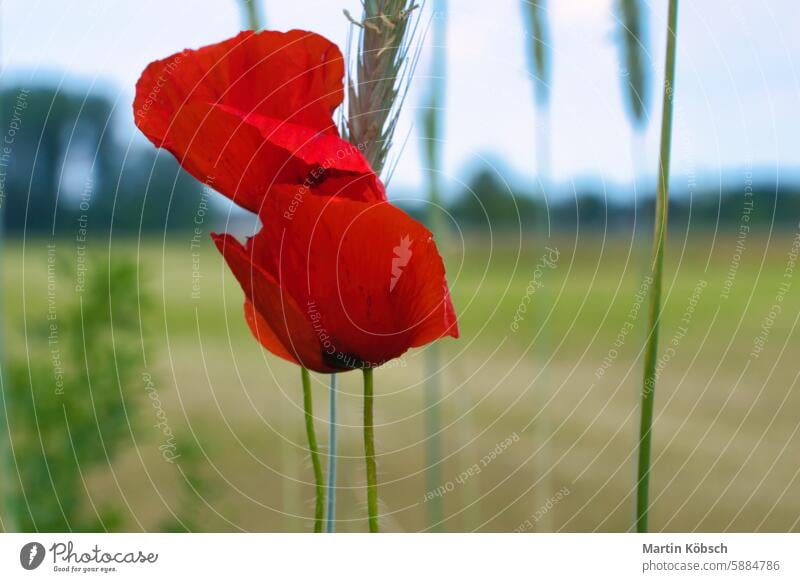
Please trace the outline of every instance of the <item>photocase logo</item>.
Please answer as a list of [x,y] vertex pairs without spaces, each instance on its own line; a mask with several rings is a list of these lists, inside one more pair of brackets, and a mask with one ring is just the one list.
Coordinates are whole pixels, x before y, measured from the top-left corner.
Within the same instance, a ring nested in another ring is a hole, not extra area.
[[33,570],[40,566],[45,557],[45,549],[43,545],[37,542],[29,542],[23,546],[20,552],[20,562],[23,568],[27,570]]
[[410,236],[407,235],[400,239],[400,244],[394,247],[393,250],[395,256],[392,260],[392,273],[389,290],[392,292],[402,274],[402,269],[407,266],[412,255],[411,248],[411,243]]

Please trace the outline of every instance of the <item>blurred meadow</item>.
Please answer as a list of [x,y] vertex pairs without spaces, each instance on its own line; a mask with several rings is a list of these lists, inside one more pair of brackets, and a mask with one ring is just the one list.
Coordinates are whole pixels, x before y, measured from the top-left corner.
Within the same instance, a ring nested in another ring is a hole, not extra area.
[[[630,531],[634,520],[636,457],[656,173],[666,2],[509,2],[488,22],[479,2],[448,3],[446,41],[432,46],[429,28],[390,156],[389,198],[434,230],[446,267],[462,337],[411,351],[375,370],[379,496],[382,531]],[[173,159],[134,133],[130,108],[133,83],[145,64],[176,51],[231,37],[252,15],[231,0],[190,14],[169,6],[157,23],[139,21],[159,4],[80,2],[44,27],[48,43],[36,48],[35,11],[14,0],[3,2],[2,134],[14,140],[0,163],[4,236],[2,255],[3,392],[11,445],[0,466],[0,517],[4,531],[311,531],[315,487],[304,433],[300,369],[262,350],[244,323],[242,291],[208,236],[212,231],[252,235],[255,221],[185,174]],[[800,531],[800,439],[799,338],[800,160],[796,146],[798,99],[796,9],[787,1],[759,10],[744,2],[685,3],[680,40],[671,213],[665,268],[654,431],[650,521],[652,531]],[[361,375],[340,373],[337,532],[366,531]],[[298,2],[288,6],[266,0],[262,16],[267,28],[319,30],[344,45],[349,24],[340,9],[360,14],[360,2]],[[312,373],[316,430],[326,461],[328,376]],[[419,19],[427,25],[444,15],[429,1]],[[78,36],[72,55],[61,55],[56,46]],[[114,42],[107,36],[123,21],[131,29]],[[432,80],[448,75],[447,92]],[[732,42],[758,36],[763,45]]]
[[[509,531],[519,528],[560,491],[569,491],[547,517],[547,529],[573,531],[623,531],[630,527],[643,315],[633,316],[646,269],[630,239],[593,235],[585,238],[559,237],[548,243],[561,254],[555,267],[542,273],[540,293],[548,312],[527,316],[516,333],[510,328],[540,258],[532,241],[469,235],[462,250],[448,253],[448,269],[464,340],[443,343],[442,418],[445,531]],[[167,463],[159,448],[167,443],[140,373],[121,386],[131,414],[113,421],[124,425],[124,445],[111,463],[98,462],[87,470],[81,512],[97,521],[96,507],[117,507],[116,527],[134,530],[189,526],[205,530],[303,531],[309,527],[313,492],[301,423],[302,406],[297,368],[265,353],[251,338],[241,315],[241,293],[215,250],[205,239],[197,259],[188,238],[165,241],[116,240],[99,254],[98,263],[136,256],[140,284],[147,290],[152,308],[140,314],[137,303],[116,306],[136,319],[149,339],[143,373],[151,374],[176,442],[177,459]],[[798,406],[795,329],[800,297],[788,294],[782,309],[794,316],[777,320],[758,359],[749,356],[780,285],[792,236],[751,235],[730,294],[722,299],[736,237],[705,234],[672,237],[662,345],[679,340],[661,375],[655,436],[653,521],[666,530],[783,531],[797,529],[800,501],[797,482]],[[421,351],[417,350],[379,370],[376,407],[383,524],[387,531],[417,531],[426,529],[425,463],[419,452],[424,438]],[[15,282],[6,291],[10,330],[9,349],[17,357],[40,361],[51,358],[44,341],[32,339],[45,326],[48,253],[45,240],[34,240],[7,248],[5,280]],[[364,527],[359,375],[341,374],[339,531],[361,531]],[[314,374],[318,432],[325,435],[326,378]],[[472,476],[469,470],[514,434],[520,437]],[[612,359],[608,353],[627,320],[635,326]],[[59,297],[69,296],[75,281],[69,276],[58,279]],[[46,482],[31,484],[39,495],[53,495]],[[538,422],[548,427],[546,440],[534,439]],[[95,390],[118,390],[114,381]],[[689,323],[682,322],[695,296]],[[99,361],[87,364],[92,375]]]

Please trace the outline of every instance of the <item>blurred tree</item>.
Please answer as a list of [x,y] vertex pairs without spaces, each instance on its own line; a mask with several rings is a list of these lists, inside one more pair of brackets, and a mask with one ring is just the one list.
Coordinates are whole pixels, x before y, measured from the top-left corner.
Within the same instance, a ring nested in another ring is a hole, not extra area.
[[[132,152],[123,165],[117,166],[118,182],[114,196],[107,196],[99,210],[97,221],[105,224],[112,220],[115,232],[136,232],[140,229],[145,232],[184,231],[196,227],[196,220],[207,222],[214,208],[207,193],[202,197],[203,185],[184,171],[173,156],[162,150],[143,148]],[[197,213],[203,200],[208,207],[203,211],[207,214]],[[112,215],[111,203],[117,205]]]
[[[7,157],[7,173],[4,184],[6,208],[5,224],[11,233],[44,233],[74,237],[78,220],[86,220],[95,236],[108,232],[112,225],[116,232],[186,230],[193,227],[198,208],[198,197],[202,186],[186,174],[172,157],[148,147],[125,150],[117,140],[113,105],[107,97],[97,94],[80,96],[54,88],[25,89],[13,86],[0,92],[0,107],[7,118],[13,117],[16,108],[19,119]],[[25,105],[20,114],[19,96],[24,91]]]
[[497,230],[510,229],[514,230],[532,228],[537,215],[539,214],[537,204],[531,195],[514,195],[509,186],[501,180],[496,172],[485,169],[480,171],[470,180],[466,189],[455,200],[449,209],[458,224],[467,229],[490,229]]
[[[85,175],[102,184],[110,179],[111,160],[116,153],[113,147],[113,131],[110,123],[113,106],[107,98],[95,95],[78,96],[55,88],[39,88],[9,87],[0,92],[0,105],[5,116],[19,118],[9,150],[10,161],[6,183],[8,193],[6,223],[10,230],[52,231],[56,222],[59,199],[67,195],[71,185],[63,179],[71,175],[68,171],[68,152],[77,150],[89,153]],[[19,103],[21,94],[25,94],[24,107],[20,112]]]

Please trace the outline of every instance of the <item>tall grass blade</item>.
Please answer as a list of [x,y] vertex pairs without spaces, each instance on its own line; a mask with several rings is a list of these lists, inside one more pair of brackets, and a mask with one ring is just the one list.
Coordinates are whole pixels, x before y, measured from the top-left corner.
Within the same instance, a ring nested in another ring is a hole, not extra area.
[[[535,141],[536,169],[541,200],[535,218],[535,231],[534,236],[538,246],[543,249],[549,236],[549,220],[546,214],[548,206],[547,199],[550,177],[551,153],[550,113],[551,83],[551,45],[546,0],[523,0],[522,4],[524,21],[526,28],[526,45],[529,66],[533,73],[533,90],[537,116]],[[538,508],[546,503],[551,487],[548,479],[544,478],[551,470],[551,453],[549,444],[543,444],[537,465],[543,468],[543,474],[540,479],[541,485],[536,489],[535,503]],[[549,424],[546,415],[542,413],[541,420],[533,425],[534,441],[548,443]],[[538,295],[537,305],[532,307],[534,322],[544,321],[540,314],[546,313],[546,306],[549,302],[544,291]],[[543,388],[536,391],[537,400],[534,407],[538,410],[538,404],[549,400],[547,393],[547,380],[543,371],[541,375]],[[552,516],[548,511],[540,522],[543,530],[552,530]],[[544,332],[540,334],[539,352],[544,352],[547,345],[547,338]],[[546,360],[545,352],[541,359]]]
[[656,204],[651,269],[652,284],[650,293],[648,330],[641,397],[641,413],[638,467],[636,518],[636,530],[640,532],[648,532],[650,463],[652,443],[652,429],[656,376],[656,365],[658,350],[658,338],[661,313],[661,300],[663,263],[667,232],[668,214],[669,179],[676,58],[678,0],[670,0],[669,9],[661,134],[658,190]]

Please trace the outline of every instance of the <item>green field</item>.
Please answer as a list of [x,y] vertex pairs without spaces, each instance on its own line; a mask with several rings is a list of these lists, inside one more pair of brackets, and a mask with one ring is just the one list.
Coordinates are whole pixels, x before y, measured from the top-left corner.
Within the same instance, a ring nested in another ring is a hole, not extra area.
[[[559,258],[535,271],[544,250],[537,241],[453,235],[446,241],[448,274],[461,328],[461,339],[441,341],[442,487],[445,530],[624,531],[632,525],[637,411],[646,310],[640,295],[650,241],[582,233],[549,241]],[[176,463],[165,462],[158,448],[162,443],[144,381],[121,387],[130,401],[130,443],[115,462],[92,468],[86,475],[87,513],[95,503],[119,507],[124,530],[157,529],[171,518],[203,530],[310,531],[313,508],[312,471],[304,448],[299,369],[264,352],[251,337],[242,316],[242,293],[209,240],[192,250],[189,235],[167,240],[91,242],[94,253],[111,260],[134,257],[140,266],[140,283],[152,299],[138,314],[145,341],[141,369],[151,375],[165,415],[178,441]],[[794,331],[800,314],[800,276],[786,270],[791,234],[751,233],[737,252],[736,236],[672,232],[667,257],[661,342],[662,368],[657,388],[651,530],[798,531],[800,515],[797,355],[800,342]],[[416,350],[376,373],[376,428],[383,530],[415,531],[427,528],[423,351]],[[32,331],[45,327],[48,307],[47,240],[33,239],[6,247],[5,278],[8,348],[15,358],[47,363],[47,348],[30,340]],[[338,531],[365,531],[366,504],[360,430],[360,374],[342,374],[338,517]],[[326,376],[315,375],[317,429],[324,446],[327,427]],[[73,241],[57,241],[57,258],[68,274],[76,259]],[[61,274],[54,297],[59,302],[73,302],[75,279]],[[778,300],[780,313],[768,315]]]

